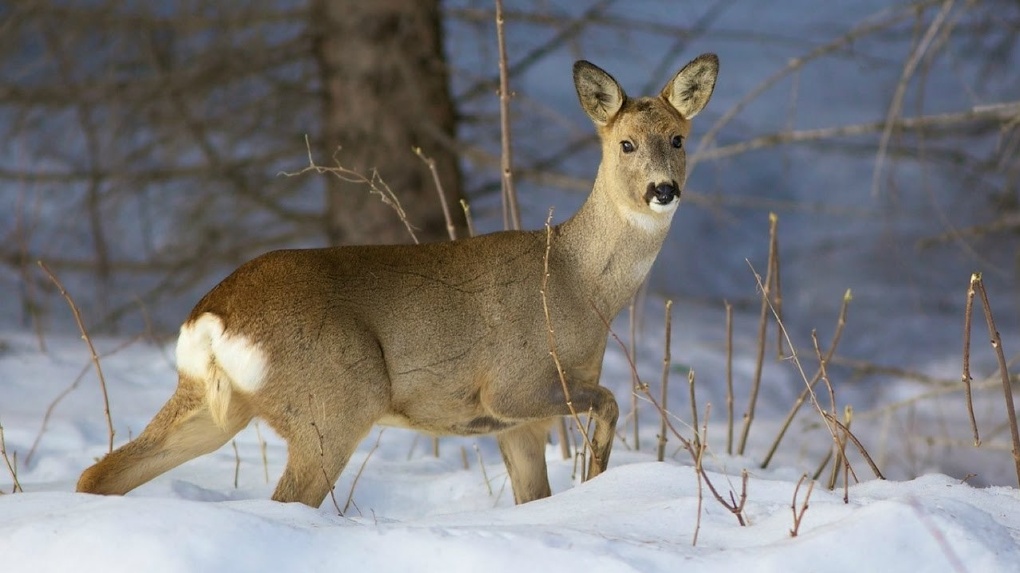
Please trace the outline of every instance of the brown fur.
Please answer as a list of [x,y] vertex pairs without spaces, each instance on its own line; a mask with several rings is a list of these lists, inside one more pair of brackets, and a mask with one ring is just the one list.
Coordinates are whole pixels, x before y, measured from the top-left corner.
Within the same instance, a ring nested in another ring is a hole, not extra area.
[[[177,391],[137,439],[120,448],[83,473],[78,491],[119,495],[190,459],[219,448],[256,416],[266,420],[288,443],[288,462],[272,499],[319,505],[365,435],[375,423],[399,425],[435,434],[496,434],[518,504],[550,495],[545,459],[546,432],[553,420],[569,411],[548,347],[541,294],[547,238],[545,230],[526,232],[502,232],[459,241],[411,246],[362,246],[270,252],[241,266],[197,303],[185,326],[210,313],[222,321],[225,335],[239,336],[257,345],[267,357],[268,370],[259,389],[247,393],[215,363],[201,380],[182,372]],[[618,411],[617,402],[598,382],[608,334],[602,317],[611,320],[634,295],[663,243],[673,213],[651,209],[647,189],[672,181],[682,188],[686,176],[683,150],[670,146],[673,136],[689,134],[689,120],[705,106],[713,90],[718,64],[714,54],[692,60],[657,97],[630,100],[608,74],[584,61],[575,65],[574,76],[582,106],[596,124],[604,156],[590,197],[574,216],[552,230],[547,297],[558,350],[574,408],[594,416],[592,478],[607,468]],[[620,141],[631,141],[636,151],[623,154]]]

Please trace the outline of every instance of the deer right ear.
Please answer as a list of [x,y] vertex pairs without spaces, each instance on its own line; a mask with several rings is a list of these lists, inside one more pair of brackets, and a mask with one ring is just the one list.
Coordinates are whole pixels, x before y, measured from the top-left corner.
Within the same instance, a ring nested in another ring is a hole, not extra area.
[[586,113],[597,126],[605,126],[619,110],[626,99],[626,95],[616,80],[606,72],[587,61],[581,60],[575,63],[573,67],[573,74],[576,90],[582,107]]

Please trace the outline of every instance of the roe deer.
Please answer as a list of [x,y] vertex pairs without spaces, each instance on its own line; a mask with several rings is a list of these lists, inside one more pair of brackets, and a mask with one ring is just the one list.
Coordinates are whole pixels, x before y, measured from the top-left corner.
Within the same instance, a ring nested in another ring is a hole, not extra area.
[[543,286],[559,359],[574,408],[595,418],[590,478],[607,468],[619,410],[613,394],[598,384],[609,330],[604,321],[617,316],[644,280],[665,239],[687,175],[684,142],[692,119],[710,100],[718,70],[718,57],[705,53],[682,68],[657,97],[628,98],[612,76],[585,60],[574,64],[573,76],[581,106],[597,127],[603,157],[590,196],[575,215],[550,230],[501,232],[449,242],[417,245],[354,246],[269,252],[244,264],[202,298],[181,328],[176,351],[179,384],[174,394],[137,438],[109,454],[83,473],[76,488],[83,493],[122,494],[188,460],[218,449],[255,417],[263,418],[288,444],[288,460],[272,499],[320,506],[355,449],[374,424],[393,425],[439,435],[496,434],[517,504],[551,495],[544,450],[551,422],[570,411],[550,349],[541,290]]

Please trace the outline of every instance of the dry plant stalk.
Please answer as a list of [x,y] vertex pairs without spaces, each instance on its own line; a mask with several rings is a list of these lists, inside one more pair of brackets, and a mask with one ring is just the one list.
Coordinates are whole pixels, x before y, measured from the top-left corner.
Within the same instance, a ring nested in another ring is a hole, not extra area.
[[[689,397],[691,404],[692,424],[694,428],[698,428],[698,414],[695,387],[695,376],[693,368],[688,369],[688,379]],[[694,445],[696,449],[701,448],[702,444],[700,436],[695,432],[694,441]],[[710,408],[710,404],[706,406]],[[663,406],[665,409],[665,402]]]
[[765,469],[769,464],[791,424],[794,418],[817,384],[825,375],[824,365],[829,363],[832,359],[839,343],[846,324],[848,306],[852,298],[851,290],[847,289],[844,295],[832,341],[829,348],[824,356],[819,355],[819,368],[792,406],[779,431],[762,462],[761,468]]
[[872,181],[872,197],[878,197],[879,183],[892,134],[895,121],[901,114],[903,102],[910,80],[939,30],[954,5],[955,0],[943,0],[941,7],[923,36],[914,47],[902,71],[886,115],[885,124],[880,139]]
[[[822,408],[801,363],[797,352],[782,321],[778,319],[773,308],[773,313],[780,325],[782,334],[791,353],[789,357],[796,368],[807,389],[812,404],[821,417],[830,433],[832,439],[838,448],[839,438],[839,430],[845,433],[846,437],[854,443],[878,479],[885,479],[869,454],[857,438],[837,419]],[[748,262],[759,288],[764,288],[761,277],[754,269],[749,260]]]
[[[665,410],[652,394],[648,385],[641,381],[639,388],[656,410],[668,429],[680,443],[682,448],[689,453],[696,466],[699,464],[700,449],[707,448],[707,441],[705,437],[701,438],[701,448],[695,448],[693,442],[684,437],[673,425],[669,420],[670,413]],[[731,490],[730,495],[730,500],[726,500],[713,485],[705,472],[699,472],[700,477],[705,483],[717,501],[735,515],[741,525],[747,525],[742,513],[747,496],[746,491],[748,476],[747,471],[743,469],[743,487],[739,503]],[[610,336],[621,348],[632,372],[637,372],[636,365],[625,344],[612,328],[608,320],[597,308],[593,306],[594,310],[608,330]]]
[[426,165],[430,172],[437,192],[444,218],[448,235],[451,240],[457,240],[456,229],[453,223],[452,216],[446,198],[442,182],[439,176],[435,160],[425,154],[420,147],[414,147],[413,151]]
[[975,276],[972,275],[967,292],[964,316],[963,347],[962,358],[962,381],[964,385],[967,410],[973,434],[974,446],[979,447],[981,443],[973,405],[972,392],[972,379],[970,371],[970,349],[973,302],[975,294]]
[[[545,224],[546,234],[546,246],[544,254],[544,261],[542,281],[540,291],[547,331],[547,341],[549,348],[549,353],[553,360],[564,395],[565,401],[571,416],[578,430],[582,434],[586,451],[595,452],[590,442],[590,438],[573,405],[566,379],[566,375],[559,358],[555,336],[549,309],[547,293],[549,273],[549,259],[551,248],[552,227],[551,222],[554,210],[550,208]],[[587,473],[582,463],[582,481],[587,478]],[[596,458],[595,463],[600,462]]]
[[[668,387],[669,374],[671,363],[671,332],[672,300],[667,300],[665,304],[665,337],[662,374],[661,389],[661,403],[663,410],[667,409]],[[658,439],[657,456],[657,460],[661,462],[664,461],[666,442],[666,424],[664,418],[660,420],[660,429]],[[634,389],[636,390],[636,380]],[[636,398],[636,391],[634,395]]]
[[1012,455],[1019,484],[1020,482],[1020,433],[1018,429],[1007,363],[1002,348],[1002,344],[1000,335],[996,328],[981,273],[974,273],[971,277],[970,284],[980,298],[983,308],[991,343],[997,357],[1012,441]]
[[0,423],[0,457],[2,457],[9,472],[12,478],[13,486],[12,493],[24,492],[20,484],[17,473],[17,460],[15,452],[13,462],[7,451],[2,423]]
[[289,177],[299,176],[309,172],[320,174],[328,173],[344,181],[359,184],[366,185],[371,193],[379,196],[382,202],[393,209],[405,227],[415,244],[420,243],[411,224],[396,195],[383,180],[378,172],[373,170],[371,177],[367,177],[342,165],[337,158],[340,149],[332,156],[336,167],[325,167],[316,164],[313,158],[308,136],[305,137],[309,165],[297,172],[281,172],[282,175]]
[[481,451],[476,442],[473,445],[484,482],[485,482],[486,488],[491,498],[494,494],[489,477],[488,477]]
[[468,235],[470,237],[475,236],[475,232],[469,204],[466,200],[462,199],[460,201],[461,207],[464,213]]
[[766,278],[764,284],[759,280],[759,287],[761,291],[761,306],[759,319],[758,344],[755,373],[752,382],[747,409],[744,415],[742,431],[737,451],[738,455],[743,455],[745,450],[751,425],[753,421],[763,372],[766,340],[766,332],[770,307],[778,320],[778,316],[770,300],[773,278],[772,274],[778,254],[778,242],[776,238],[778,217],[775,213],[769,213],[769,249]]
[[798,481],[793,492],[793,499],[791,505],[791,510],[793,514],[793,526],[790,532],[790,537],[795,537],[799,534],[799,530],[804,516],[809,506],[809,501],[815,481],[809,479],[807,491],[799,509],[797,506],[797,500],[800,488],[803,483],[807,478],[807,474],[803,474]]
[[256,435],[260,450],[263,466],[265,483],[269,483],[268,461],[267,450],[268,444],[262,437],[259,424],[256,420],[255,427]]
[[[58,404],[73,391],[77,388],[92,364],[91,361],[83,366],[72,383],[58,394],[49,404],[45,413],[39,430],[28,453],[25,457],[24,463],[28,467],[36,452],[54,411]],[[104,354],[101,358],[106,358],[130,346],[143,337],[145,334],[139,334],[124,342],[110,351]]]
[[733,452],[734,424],[734,402],[733,379],[733,311],[732,304],[724,300],[726,317],[726,394],[727,416],[727,454],[732,456]]
[[522,229],[516,194],[513,183],[512,166],[512,155],[509,106],[511,94],[509,90],[508,63],[505,40],[503,4],[502,0],[496,0],[496,26],[499,60],[499,91],[501,142],[501,171],[502,191],[504,210],[504,227],[516,230]]
[[113,445],[115,432],[110,411],[109,399],[105,380],[98,355],[85,326],[79,308],[62,284],[46,265],[40,259],[37,263],[55,285],[62,296],[69,305],[82,337],[88,347],[91,359],[97,373],[104,404],[104,412],[108,428],[108,453],[113,451]]
[[[636,371],[632,371],[631,376],[632,385],[631,398],[631,410],[630,414],[632,423],[634,450],[639,452],[640,448],[639,419],[637,386],[638,382]],[[631,299],[628,310],[629,342],[630,346],[629,350],[632,356],[636,356],[637,336],[637,325],[636,306],[638,295],[636,294]]]

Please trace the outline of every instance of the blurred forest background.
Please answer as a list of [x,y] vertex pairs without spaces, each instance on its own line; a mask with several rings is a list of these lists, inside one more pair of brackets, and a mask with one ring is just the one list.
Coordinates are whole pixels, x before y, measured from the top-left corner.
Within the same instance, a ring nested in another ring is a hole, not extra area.
[[[73,327],[64,301],[36,261],[43,260],[77,300],[93,333],[173,332],[194,302],[237,264],[271,248],[412,240],[399,217],[360,181],[301,171],[313,161],[379,177],[393,190],[421,240],[446,240],[447,228],[429,169],[413,148],[434,159],[459,235],[466,231],[459,199],[466,199],[479,232],[504,228],[500,191],[499,74],[494,4],[467,0],[316,0],[36,1],[0,5],[0,293],[0,325],[43,333]],[[891,336],[924,336],[898,348],[898,362],[908,365],[916,351],[958,347],[960,332],[901,332],[892,325],[932,314],[960,313],[971,271],[984,271],[1002,328],[1014,328],[1020,316],[1020,187],[1020,76],[1017,72],[1020,4],[1012,0],[855,1],[822,4],[809,0],[762,3],[745,0],[523,0],[505,3],[514,167],[524,228],[540,228],[551,205],[560,221],[583,201],[599,158],[593,129],[577,106],[569,71],[573,59],[587,58],[616,76],[631,94],[655,94],[679,67],[701,52],[718,52],[723,65],[714,100],[695,123],[688,152],[693,170],[672,234],[652,275],[650,292],[717,309],[725,298],[743,310],[757,307],[756,286],[746,261],[764,269],[769,212],[779,214],[785,310],[804,329],[832,324],[846,288],[854,289],[853,349],[877,357]]]

